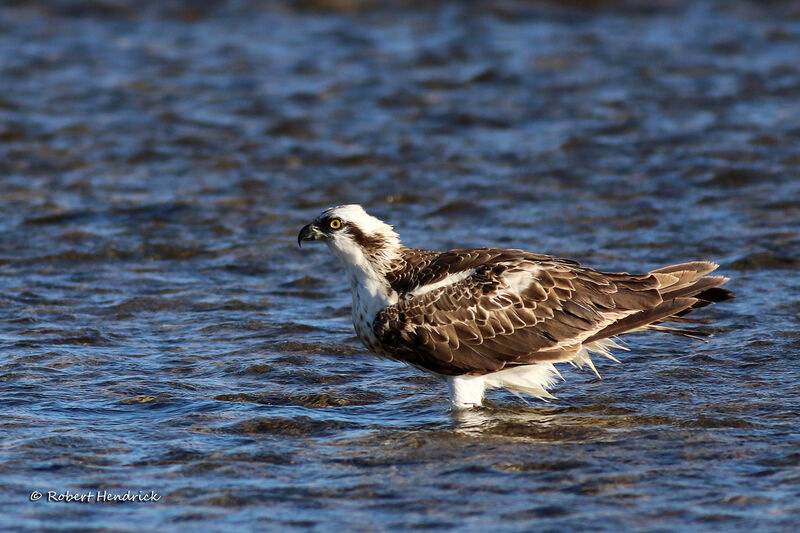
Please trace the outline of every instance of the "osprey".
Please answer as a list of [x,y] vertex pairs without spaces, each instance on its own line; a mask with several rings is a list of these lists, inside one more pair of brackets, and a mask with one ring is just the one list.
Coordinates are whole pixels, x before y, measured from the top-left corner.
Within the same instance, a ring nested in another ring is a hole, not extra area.
[[621,348],[612,337],[638,330],[657,330],[694,337],[707,334],[690,329],[662,326],[663,321],[687,321],[682,316],[697,308],[732,298],[730,291],[718,288],[729,278],[707,275],[719,266],[711,262],[699,261],[667,266],[645,274],[607,273],[584,267],[574,261],[515,249],[493,248],[459,249],[443,252],[404,247],[392,227],[367,213],[360,205],[346,205],[329,208],[299,232],[298,243],[322,240],[344,265],[353,295],[352,316],[356,333],[365,346],[378,355],[404,362],[447,379],[451,403],[456,409],[481,406],[485,389],[502,388],[543,398],[552,398],[548,391],[560,376],[553,363],[567,362],[579,368],[586,364],[598,375],[590,357],[590,351],[616,361],[609,348]]

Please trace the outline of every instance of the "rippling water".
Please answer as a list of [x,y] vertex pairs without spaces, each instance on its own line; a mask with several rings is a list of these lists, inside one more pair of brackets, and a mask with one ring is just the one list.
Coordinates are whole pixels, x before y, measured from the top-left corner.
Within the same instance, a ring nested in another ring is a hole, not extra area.
[[[791,2],[556,3],[515,1],[356,9],[367,2],[217,2],[212,9],[181,1],[142,11],[132,1],[15,1],[0,8],[0,343],[0,492],[2,529],[167,531],[282,527],[319,530],[444,529],[651,531],[796,531],[800,525],[800,327],[800,64],[800,10]],[[395,225],[408,245],[441,249],[495,244],[572,257],[596,268],[635,271],[693,259],[716,259],[738,298],[704,311],[716,335],[708,344],[654,334],[628,336],[622,365],[600,363],[601,379],[567,368],[555,402],[523,401],[502,392],[492,394],[492,406],[470,413],[450,414],[443,383],[411,369],[372,357],[356,342],[349,319],[349,295],[340,271],[324,248],[296,248],[296,232],[325,206],[356,201]],[[47,493],[127,492],[156,491],[158,503],[49,503]]]

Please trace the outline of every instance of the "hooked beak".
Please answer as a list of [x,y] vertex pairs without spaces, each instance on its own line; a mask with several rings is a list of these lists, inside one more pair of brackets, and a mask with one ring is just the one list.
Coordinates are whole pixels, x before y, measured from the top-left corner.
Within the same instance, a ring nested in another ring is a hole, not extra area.
[[298,235],[298,245],[302,247],[302,242],[307,241],[311,241],[320,240],[323,236],[318,227],[313,224],[308,224],[301,229]]

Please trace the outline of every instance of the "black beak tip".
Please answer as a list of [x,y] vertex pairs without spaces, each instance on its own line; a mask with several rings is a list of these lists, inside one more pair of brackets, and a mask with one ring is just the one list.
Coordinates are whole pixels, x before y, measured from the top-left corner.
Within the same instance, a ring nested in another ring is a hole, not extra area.
[[302,247],[302,242],[305,241],[313,240],[314,235],[314,231],[312,229],[312,225],[308,224],[301,229],[298,235],[298,246]]

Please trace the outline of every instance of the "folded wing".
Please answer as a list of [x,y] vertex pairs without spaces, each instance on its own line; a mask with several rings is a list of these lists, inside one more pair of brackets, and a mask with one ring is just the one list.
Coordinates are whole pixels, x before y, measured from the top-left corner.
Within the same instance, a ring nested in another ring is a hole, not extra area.
[[[574,262],[518,251],[483,249],[463,257],[454,257],[459,251],[449,252],[430,262],[427,278],[424,272],[416,279],[427,279],[430,285],[410,287],[397,304],[385,308],[375,318],[373,329],[384,350],[393,357],[424,369],[445,375],[484,374],[515,365],[573,360],[585,344],[655,324],[703,305],[699,293],[719,297],[728,292],[716,287],[728,280],[721,277],[701,277],[717,267],[710,263],[700,262],[675,265],[646,274],[604,273],[582,267]],[[653,329],[671,329],[653,325]],[[722,291],[718,295],[707,291]]]

